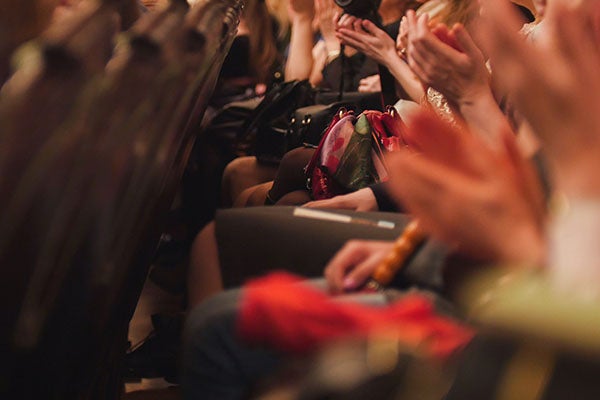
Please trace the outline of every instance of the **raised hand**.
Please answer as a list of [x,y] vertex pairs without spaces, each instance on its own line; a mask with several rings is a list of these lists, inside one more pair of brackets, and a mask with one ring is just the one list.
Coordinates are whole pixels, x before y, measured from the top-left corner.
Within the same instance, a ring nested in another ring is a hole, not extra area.
[[544,30],[533,45],[524,41],[516,32],[518,20],[507,2],[496,0],[482,0],[484,20],[480,27],[482,41],[491,59],[499,84],[512,95],[512,100],[531,125],[538,136],[543,139],[544,147],[555,163],[555,175],[559,188],[573,197],[600,197],[600,178],[597,172],[600,168],[600,115],[598,108],[600,97],[600,2],[593,0],[572,1],[556,0],[549,3],[545,13]]
[[319,29],[327,47],[328,52],[339,50],[340,45],[335,33],[337,17],[340,14],[341,10],[334,2],[334,0],[315,0],[315,14],[318,19]]
[[338,38],[341,42],[350,46],[358,50],[379,63],[388,66],[390,63],[399,60],[394,40],[384,31],[376,26],[373,22],[356,18],[345,14],[340,20],[336,32]]
[[450,29],[444,25],[440,24],[431,29],[427,15],[418,16],[411,9],[406,16],[407,45],[406,50],[410,67],[425,84],[432,87],[444,95],[447,99],[456,104],[466,103],[476,101],[482,93],[490,93],[489,80],[490,76],[486,68],[483,54],[475,44],[463,25],[457,24]]
[[408,126],[420,153],[398,152],[389,156],[390,180],[389,191],[400,203],[418,218],[427,232],[465,254],[486,262],[499,262],[541,264],[544,257],[544,206],[536,177],[531,167],[521,156],[517,149],[514,136],[509,132],[503,135],[503,148],[493,150],[480,138],[462,129],[451,127],[430,113],[421,113]]
[[337,36],[341,42],[358,50],[382,65],[386,66],[395,79],[398,85],[409,95],[411,99],[418,102],[422,99],[424,92],[420,81],[409,67],[403,60],[394,40],[384,31],[380,29],[373,23],[367,20],[362,20],[352,16],[347,15],[343,15],[338,22],[336,30]]

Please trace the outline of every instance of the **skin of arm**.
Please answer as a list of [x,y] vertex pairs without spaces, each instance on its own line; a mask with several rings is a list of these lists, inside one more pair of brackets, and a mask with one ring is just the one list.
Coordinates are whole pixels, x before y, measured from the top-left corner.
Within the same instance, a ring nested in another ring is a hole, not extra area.
[[312,70],[310,74],[309,81],[313,87],[317,87],[321,84],[323,80],[323,76],[322,71],[325,66],[327,62],[328,54],[326,46],[323,41],[320,41],[315,44],[312,51],[313,59],[313,65]]
[[319,29],[325,45],[328,54],[338,52],[340,51],[340,43],[335,34],[336,21],[338,20],[341,9],[335,5],[334,0],[315,0],[315,12],[318,19]]
[[319,28],[322,38],[313,48],[313,64],[309,80],[313,86],[319,86],[323,80],[323,76],[322,72],[325,65],[339,54],[340,48],[340,43],[335,34],[335,30],[336,22],[339,18],[340,9],[335,4],[332,0],[315,0],[315,13],[318,20]]
[[314,62],[312,53],[313,45],[313,37],[312,22],[314,15],[314,6],[312,0],[292,0],[290,3],[289,12],[292,23],[291,34],[288,57],[285,68],[285,80],[302,80],[310,77]]
[[393,59],[391,57],[387,67],[389,71],[395,79],[397,83],[413,101],[420,102],[424,95],[422,83],[406,63],[397,54]]

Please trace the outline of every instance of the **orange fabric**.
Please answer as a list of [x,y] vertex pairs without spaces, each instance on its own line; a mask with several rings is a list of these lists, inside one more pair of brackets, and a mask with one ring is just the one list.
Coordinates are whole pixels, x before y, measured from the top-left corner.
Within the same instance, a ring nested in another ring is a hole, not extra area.
[[409,295],[386,307],[375,307],[354,303],[333,302],[330,296],[307,285],[298,284],[302,280],[286,273],[274,273],[265,277],[252,281],[245,286],[238,326],[239,333],[243,339],[253,343],[268,344],[280,350],[295,353],[307,352],[334,340],[349,337],[364,337],[379,333],[393,337],[408,346],[421,349],[427,355],[443,359],[466,345],[473,336],[472,330],[448,318],[436,315],[431,300],[419,295]]

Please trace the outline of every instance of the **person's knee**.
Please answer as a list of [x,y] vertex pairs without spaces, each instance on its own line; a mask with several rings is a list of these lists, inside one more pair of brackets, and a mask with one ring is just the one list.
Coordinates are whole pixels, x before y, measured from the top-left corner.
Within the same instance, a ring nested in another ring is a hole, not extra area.
[[236,180],[239,176],[245,173],[257,163],[255,157],[240,157],[231,161],[225,168],[223,175],[223,182],[232,182]]
[[288,151],[290,152],[285,153],[280,163],[280,170],[292,172],[295,174],[298,170],[302,170],[308,163],[314,152],[314,149],[301,147]]
[[279,199],[276,203],[277,206],[295,206],[302,205],[312,200],[308,191],[304,190],[300,191],[294,191],[286,194]]
[[306,184],[306,179],[304,169],[314,153],[314,149],[305,148],[301,147],[290,151],[285,154],[279,166],[276,179],[270,192],[270,197],[273,202],[277,202],[281,197],[290,192],[304,189]]

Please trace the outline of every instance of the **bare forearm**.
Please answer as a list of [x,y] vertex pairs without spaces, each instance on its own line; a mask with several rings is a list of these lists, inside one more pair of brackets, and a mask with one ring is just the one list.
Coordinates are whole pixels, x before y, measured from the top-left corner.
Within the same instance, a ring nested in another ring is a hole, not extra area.
[[506,117],[495,100],[491,91],[489,90],[481,93],[471,100],[460,102],[458,105],[458,110],[464,120],[472,132],[476,133],[488,141],[493,144],[497,144],[501,136],[501,132],[510,132],[512,129]]
[[423,98],[424,94],[423,86],[420,81],[407,64],[397,55],[394,59],[388,60],[387,65],[388,69],[396,81],[411,98],[413,101],[418,102]]
[[313,57],[312,53],[313,43],[313,34],[310,19],[304,18],[299,18],[293,21],[288,58],[285,69],[285,76],[286,80],[301,80],[310,78],[313,63]]

